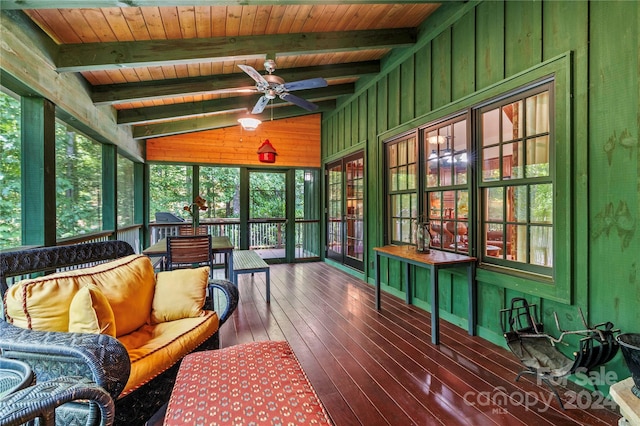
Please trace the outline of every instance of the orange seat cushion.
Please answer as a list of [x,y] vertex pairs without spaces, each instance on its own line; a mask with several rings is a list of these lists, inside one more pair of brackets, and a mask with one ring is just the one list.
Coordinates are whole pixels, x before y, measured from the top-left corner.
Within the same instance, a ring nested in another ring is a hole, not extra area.
[[219,319],[215,311],[204,311],[204,315],[194,318],[186,318],[152,325],[148,324],[129,334],[118,338],[128,352],[131,363],[131,372],[127,383],[119,398],[123,397],[135,389],[141,386],[172,366],[185,356],[194,350],[219,329]]

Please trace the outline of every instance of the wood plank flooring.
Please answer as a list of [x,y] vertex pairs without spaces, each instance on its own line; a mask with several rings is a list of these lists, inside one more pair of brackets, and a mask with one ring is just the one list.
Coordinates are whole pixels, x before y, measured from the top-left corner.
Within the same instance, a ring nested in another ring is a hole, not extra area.
[[[598,397],[576,392],[576,385],[559,388],[567,409],[563,411],[545,385],[537,385],[533,376],[525,376],[518,382],[513,381],[522,364],[508,351],[477,337],[470,336],[462,329],[441,319],[441,345],[431,345],[429,313],[383,292],[381,312],[374,310],[374,287],[336,268],[321,262],[271,265],[271,303],[266,305],[264,274],[239,276],[240,303],[237,310],[220,331],[221,347],[252,341],[267,340],[288,340],[335,425],[541,425],[616,425],[620,415],[599,403]],[[576,405],[588,408],[579,410]]]

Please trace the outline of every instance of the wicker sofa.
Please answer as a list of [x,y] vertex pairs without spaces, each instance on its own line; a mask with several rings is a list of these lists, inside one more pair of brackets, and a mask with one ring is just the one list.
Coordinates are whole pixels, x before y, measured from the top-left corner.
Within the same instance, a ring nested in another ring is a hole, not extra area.
[[[0,320],[0,350],[3,357],[22,360],[31,365],[35,372],[38,382],[64,376],[80,376],[87,377],[109,392],[116,403],[116,424],[127,425],[142,424],[168,400],[180,360],[187,353],[180,353],[172,365],[162,365],[161,369],[145,366],[144,373],[134,372],[138,376],[135,384],[128,383],[133,375],[132,365],[141,355],[129,353],[126,348],[133,344],[124,337],[117,338],[102,333],[39,331],[12,324],[20,323],[9,315],[10,306],[6,303],[12,292],[8,283],[16,280],[9,277],[25,277],[41,272],[53,272],[57,270],[84,269],[44,276],[41,280],[66,274],[73,277],[85,273],[87,265],[100,271],[109,269],[108,265],[133,262],[144,263],[143,259],[138,259],[130,245],[120,240],[0,253],[0,290],[3,300],[2,320]],[[207,335],[191,341],[189,350],[215,349],[219,346],[217,328],[222,325],[235,309],[238,299],[237,288],[227,280],[211,280],[208,285],[207,299],[204,307],[205,311],[212,311],[215,304],[219,318],[217,327],[210,327]],[[89,409],[86,404],[71,403],[56,411],[56,424],[85,424]],[[168,349],[164,348],[145,348],[147,354],[155,355]],[[113,279],[114,286],[120,285],[117,279]],[[16,282],[15,286],[23,285]]]

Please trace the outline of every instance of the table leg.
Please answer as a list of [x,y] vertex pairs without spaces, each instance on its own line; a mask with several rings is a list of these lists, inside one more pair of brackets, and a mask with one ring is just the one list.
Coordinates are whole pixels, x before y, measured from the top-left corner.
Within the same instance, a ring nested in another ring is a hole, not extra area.
[[265,272],[266,272],[266,303],[270,303],[270,270],[268,267]]
[[438,266],[433,265],[431,268],[431,320],[432,342],[435,346],[439,344],[439,276]]
[[376,252],[375,261],[375,304],[376,310],[380,310],[381,306],[380,295],[381,297],[381,293],[380,286],[381,288],[380,277],[380,256]]
[[406,284],[406,302],[407,304],[411,304],[412,300],[411,285],[410,280],[411,279],[410,272],[410,266],[408,262],[404,262],[404,280]]
[[467,267],[468,281],[469,300],[468,321],[468,331],[469,335],[474,336],[476,335],[476,328],[477,318],[476,314],[477,298],[477,287],[475,277],[475,262],[469,262]]
[[234,272],[233,265],[233,250],[231,250],[231,251],[227,253],[228,259],[228,271],[227,273],[230,280],[237,284],[233,275],[233,270]]

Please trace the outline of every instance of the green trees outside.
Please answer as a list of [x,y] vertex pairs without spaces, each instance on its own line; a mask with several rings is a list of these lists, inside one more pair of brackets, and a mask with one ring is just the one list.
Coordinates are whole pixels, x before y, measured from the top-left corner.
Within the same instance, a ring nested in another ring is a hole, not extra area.
[[[169,212],[187,220],[191,219],[189,213],[183,209],[192,202],[192,167],[181,165],[154,164],[150,166],[150,221],[154,221],[156,212]],[[200,213],[200,220],[230,218],[239,219],[240,205],[240,168],[234,167],[201,166],[199,173],[199,193],[207,202],[209,209]],[[285,218],[285,173],[251,173],[250,193],[251,218]],[[304,173],[298,173],[295,182],[296,194],[304,194]],[[296,197],[296,217],[304,217],[304,197]]]
[[135,224],[134,207],[134,199],[135,195],[134,188],[134,162],[118,154],[117,165],[117,195],[116,199],[117,205],[117,223],[119,228]]
[[201,219],[226,218],[239,218],[240,204],[239,192],[240,190],[240,170],[236,167],[200,167],[200,195],[208,201],[209,208],[206,212],[201,212]]
[[[56,235],[58,239],[71,238],[103,230],[103,149],[102,144],[89,138],[64,122],[58,120],[55,127],[56,189]],[[19,97],[3,89],[0,93],[0,224],[0,250],[22,246],[21,207],[21,102]],[[193,166],[182,165],[150,164],[149,169],[150,221],[155,221],[155,212],[170,212],[190,221],[189,213],[183,209],[193,200]],[[198,194],[206,199],[209,209],[200,213],[200,220],[217,219],[240,219],[240,167],[200,166]],[[252,219],[286,218],[285,202],[286,188],[285,182],[286,172],[269,172],[251,173],[251,195],[250,206]],[[134,211],[134,162],[121,155],[117,155],[117,228],[136,225]],[[305,208],[305,176],[315,172],[299,170],[295,172],[295,218],[309,218]]]
[[254,172],[250,174],[250,181],[249,185],[250,189],[249,200],[250,207],[249,209],[250,219],[268,219],[273,218],[286,219],[286,212],[285,208],[286,204],[286,194],[285,173]]
[[184,206],[189,205],[192,201],[192,166],[187,166],[156,164],[150,165],[149,179],[150,215],[149,220],[154,221],[156,212],[169,212],[186,219],[189,219],[189,214],[183,210]]
[[56,124],[56,230],[57,238],[67,238],[102,230],[102,149],[101,144],[86,137],[58,120]]
[[21,120],[20,101],[14,97],[0,91],[0,225],[0,250],[10,247],[20,246],[21,242],[21,200],[20,196],[21,178],[20,122]]

